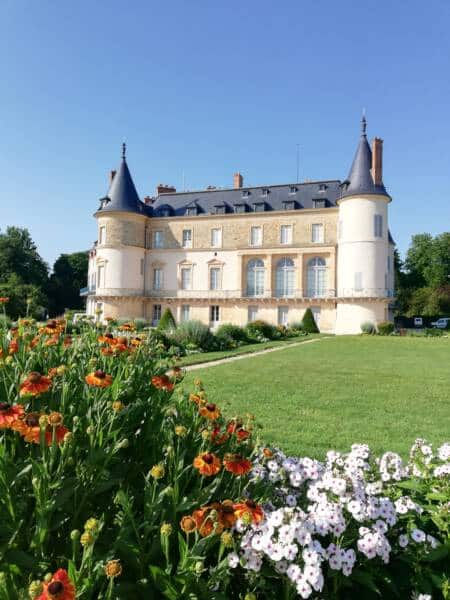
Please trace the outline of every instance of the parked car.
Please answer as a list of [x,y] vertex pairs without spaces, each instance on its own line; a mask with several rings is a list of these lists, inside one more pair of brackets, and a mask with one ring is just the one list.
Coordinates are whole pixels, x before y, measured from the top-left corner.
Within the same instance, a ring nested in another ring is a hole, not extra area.
[[431,323],[432,328],[444,329],[448,328],[450,323],[450,317],[442,317],[444,318],[440,318],[436,321]]

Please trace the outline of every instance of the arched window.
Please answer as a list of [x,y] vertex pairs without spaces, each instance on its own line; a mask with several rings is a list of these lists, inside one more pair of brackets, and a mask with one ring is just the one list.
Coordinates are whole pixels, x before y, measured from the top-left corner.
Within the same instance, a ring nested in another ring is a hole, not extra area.
[[307,266],[307,297],[323,297],[326,293],[326,263],[324,259],[320,257],[316,257],[309,260]]
[[264,261],[260,259],[253,259],[248,262],[247,269],[247,296],[262,296],[264,293],[264,284],[265,272]]
[[295,268],[294,261],[290,258],[285,257],[279,260],[276,267],[276,295],[279,297],[293,296],[295,289]]

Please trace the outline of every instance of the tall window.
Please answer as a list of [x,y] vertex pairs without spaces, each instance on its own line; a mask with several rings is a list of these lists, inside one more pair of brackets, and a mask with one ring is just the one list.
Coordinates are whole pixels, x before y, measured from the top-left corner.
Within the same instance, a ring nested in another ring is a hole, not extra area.
[[142,277],[144,274],[144,259],[140,259],[140,273]]
[[157,304],[153,305],[153,324],[157,324],[161,318],[161,304]]
[[106,241],[106,226],[100,226],[99,231],[99,243],[100,245],[105,243]]
[[262,245],[262,228],[259,226],[254,226],[252,227],[251,228],[251,232],[250,241],[252,246],[258,246]]
[[279,307],[278,308],[278,325],[285,326],[289,325],[288,324],[288,307],[286,306],[281,306]]
[[153,232],[153,247],[156,248],[162,248],[163,246],[163,232],[158,230]]
[[155,268],[153,271],[153,289],[156,290],[161,290],[162,288],[163,272],[161,268]]
[[307,265],[307,297],[323,297],[326,293],[326,263],[324,259],[320,257],[317,257],[310,259]]
[[220,289],[220,268],[216,267],[214,267],[210,269],[210,290],[216,290]]
[[190,229],[184,229],[182,233],[182,246],[185,248],[191,248],[192,246],[192,230]]
[[339,220],[338,223],[338,238],[341,239],[342,239],[343,235],[343,220]]
[[210,322],[215,323],[219,322],[220,318],[220,308],[218,305],[214,305],[210,307]]
[[222,230],[219,228],[215,228],[211,230],[211,246],[215,248],[221,247],[222,243]]
[[292,226],[290,225],[281,225],[280,230],[280,243],[283,244],[291,244],[292,242]]
[[362,272],[355,272],[354,275],[354,290],[357,291],[361,291],[363,290],[362,277]]
[[248,309],[248,322],[252,322],[258,319],[258,307],[256,306],[249,306]]
[[323,243],[324,241],[324,237],[323,224],[312,224],[312,242],[315,243]]
[[183,290],[187,290],[191,289],[192,279],[192,269],[189,267],[184,267],[182,268],[181,269],[181,289]]
[[98,266],[97,275],[97,285],[100,289],[101,288],[105,287],[105,269],[104,265],[100,265]]
[[189,305],[182,305],[181,308],[181,321],[188,321],[190,318],[190,309]]
[[387,257],[387,270],[389,274],[391,271],[391,257],[389,254]]
[[374,214],[374,236],[377,237],[383,237],[383,219],[382,215],[380,215],[376,214],[375,216]]
[[293,296],[295,288],[295,266],[293,260],[290,258],[283,258],[278,261],[276,268],[276,295],[280,297]]
[[259,259],[253,259],[248,262],[247,269],[247,296],[260,296],[264,294],[264,285],[265,269],[263,260]]

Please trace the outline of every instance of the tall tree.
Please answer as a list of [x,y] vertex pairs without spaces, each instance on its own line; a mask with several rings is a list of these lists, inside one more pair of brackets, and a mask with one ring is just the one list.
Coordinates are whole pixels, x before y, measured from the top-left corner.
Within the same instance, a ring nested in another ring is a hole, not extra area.
[[11,275],[16,275],[21,282],[25,284],[31,284],[43,289],[46,286],[48,278],[48,266],[39,254],[37,248],[30,235],[27,229],[11,226],[7,228],[5,233],[0,233],[0,282],[6,283]]
[[88,252],[77,252],[70,254],[62,254],[55,262],[49,284],[49,310],[51,315],[55,315],[62,314],[66,308],[75,309],[81,309],[83,306],[83,300],[79,294],[80,288],[85,286],[87,281],[88,267]]

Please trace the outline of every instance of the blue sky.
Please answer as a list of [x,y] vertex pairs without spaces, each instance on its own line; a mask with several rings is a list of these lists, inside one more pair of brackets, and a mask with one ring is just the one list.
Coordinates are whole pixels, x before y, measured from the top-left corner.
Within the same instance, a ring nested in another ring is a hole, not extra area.
[[87,249],[97,235],[92,215],[107,190],[107,172],[118,165],[122,140],[128,143],[128,162],[140,196],[151,195],[158,181],[181,187],[183,170],[187,189],[231,185],[233,172],[240,169],[249,185],[290,182],[296,177],[296,144],[300,144],[300,179],[343,179],[347,175],[358,140],[361,109],[366,108],[369,135],[384,138],[384,182],[393,197],[389,225],[401,251],[405,252],[412,234],[424,231],[438,233],[449,229],[450,217],[450,35],[450,3],[446,0],[398,2],[382,1],[227,0],[151,1],[98,0],[94,1],[3,0],[0,5],[0,230],[11,224],[29,227],[42,255],[51,264],[60,253]]

